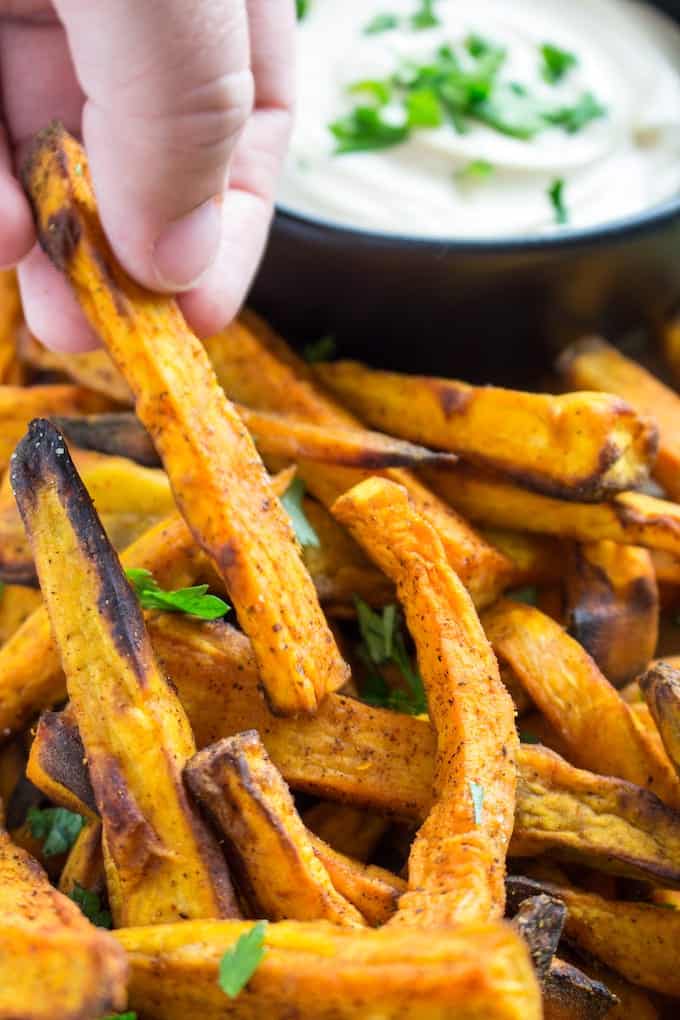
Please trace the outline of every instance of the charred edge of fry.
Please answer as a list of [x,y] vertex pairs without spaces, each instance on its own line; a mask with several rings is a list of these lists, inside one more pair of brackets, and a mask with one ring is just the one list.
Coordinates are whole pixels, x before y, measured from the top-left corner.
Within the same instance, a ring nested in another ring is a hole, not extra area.
[[[55,783],[72,794],[93,814],[98,813],[95,798],[90,779],[85,750],[73,715],[67,709],[60,712],[45,712],[40,718],[29,758],[27,773],[30,779],[49,796],[52,792],[51,784]],[[48,777],[49,789],[42,781],[43,777]]]
[[143,466],[154,467],[161,467],[161,461],[150,437],[132,411],[106,414],[77,416],[50,416],[50,419],[71,443],[80,448],[128,458]]
[[680,772],[680,672],[664,661],[656,663],[638,679],[638,684],[661,735],[665,748],[677,771]]
[[63,435],[47,419],[33,419],[26,434],[17,447],[11,464],[11,482],[25,526],[30,507],[34,506],[40,489],[54,483],[86,560],[97,565],[100,588],[98,610],[109,626],[111,635],[119,653],[128,663],[140,682],[144,681],[146,664],[140,659],[145,643],[145,628],[139,604],[126,578],[98,517],[91,499],[72,461]]
[[550,1020],[554,1017],[563,1020],[597,1020],[606,1016],[619,1000],[602,982],[590,977],[575,966],[557,958],[552,964],[544,982],[543,991],[546,1020]]
[[540,981],[543,981],[547,974],[561,938],[567,911],[563,902],[545,894],[539,894],[522,901],[513,921],[527,943],[534,966]]

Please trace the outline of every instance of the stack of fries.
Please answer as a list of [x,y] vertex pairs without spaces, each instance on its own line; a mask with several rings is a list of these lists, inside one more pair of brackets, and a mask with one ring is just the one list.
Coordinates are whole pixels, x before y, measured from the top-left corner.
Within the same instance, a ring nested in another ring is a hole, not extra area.
[[[151,1020],[293,1020],[524,1020],[671,1016],[680,991],[680,682],[670,652],[680,573],[680,397],[648,371],[601,340],[585,340],[561,356],[559,396],[475,387],[449,380],[398,375],[343,361],[307,364],[251,312],[204,344],[191,334],[173,302],[141,290],[116,263],[100,228],[83,150],[57,125],[36,140],[23,173],[42,245],[71,285],[104,348],[88,355],[48,354],[27,334],[12,273],[0,279],[0,579],[0,800],[0,1020],[88,1020],[115,1015]],[[669,327],[666,350],[672,366],[678,330]]]

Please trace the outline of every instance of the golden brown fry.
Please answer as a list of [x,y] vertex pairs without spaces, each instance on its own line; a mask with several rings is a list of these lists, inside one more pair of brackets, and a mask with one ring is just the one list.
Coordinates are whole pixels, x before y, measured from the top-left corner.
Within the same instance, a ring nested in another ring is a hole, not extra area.
[[435,925],[502,915],[504,862],[513,824],[518,742],[511,700],[500,679],[496,663],[468,594],[448,563],[444,548],[432,526],[413,509],[405,489],[386,479],[374,478],[361,483],[336,502],[332,511],[395,584],[415,644],[437,742],[434,782],[435,802],[412,847],[409,859],[409,890],[401,899],[396,922]]
[[25,748],[21,739],[16,738],[0,748],[0,827],[12,827],[12,822],[6,818],[14,794],[26,771],[27,757]]
[[600,981],[591,978],[578,968],[560,959],[555,959],[543,986],[544,1020],[597,1020],[604,1017],[611,1017],[611,1012],[617,1001],[616,997],[607,986]]
[[566,578],[566,618],[568,630],[593,658],[600,669],[611,683],[618,687],[628,682],[646,668],[656,649],[659,627],[659,597],[654,568],[648,550],[633,546],[624,546],[608,541],[574,546],[570,553]]
[[312,833],[308,831],[308,837],[315,852],[324,866],[337,892],[357,908],[369,925],[378,927],[386,923],[395,912],[401,895],[406,892],[407,883],[390,872],[380,867],[365,864],[355,858],[341,854]]
[[667,663],[662,662],[653,665],[639,680],[639,685],[660,735],[667,753],[676,770],[680,775],[680,672]]
[[18,344],[21,359],[33,368],[43,372],[56,372],[93,391],[104,395],[117,404],[131,405],[133,401],[132,393],[123,376],[119,373],[108,352],[103,348],[81,353],[69,353],[51,350],[45,347],[32,336],[26,327],[21,326],[18,333]]
[[16,370],[17,360],[17,332],[22,318],[21,305],[16,274],[15,270],[5,270],[0,273],[0,384],[7,384],[15,381],[14,375]]
[[635,413],[632,407],[614,396],[591,393],[575,393],[558,396],[468,385],[459,381],[373,370],[356,362],[341,361],[319,364],[314,369],[319,378],[363,420],[373,427],[436,448],[449,450],[476,464],[500,471],[526,486],[549,495],[586,500],[602,498],[605,494],[635,487],[646,479],[657,449],[658,434],[652,421]]
[[56,266],[64,272],[94,330],[99,334],[135,395],[137,415],[150,433],[168,473],[178,505],[195,536],[222,574],[241,624],[252,641],[268,696],[278,711],[290,714],[313,711],[326,692],[342,686],[349,674],[320,607],[313,584],[302,563],[289,518],[278,501],[249,434],[221,390],[202,345],[189,329],[174,300],[144,291],[117,265],[99,222],[84,150],[59,124],[38,135],[24,165],[23,180],[33,204],[40,241]]
[[55,1020],[85,1020],[124,1008],[127,968],[124,952],[110,934],[94,927],[82,914],[76,905],[51,886],[41,867],[24,851],[13,845],[5,832],[0,837],[0,1017],[4,1020]]
[[650,417],[656,422],[659,432],[658,455],[653,467],[653,474],[672,499],[680,500],[680,397],[641,365],[598,337],[587,337],[567,349],[560,357],[557,367],[568,386],[574,389],[603,391],[617,395],[629,403],[639,414]]
[[64,435],[70,446],[127,458],[148,467],[159,467],[161,462],[150,437],[133,412],[115,412],[107,414],[79,416],[51,416],[51,419]]
[[0,592],[0,647],[11,638],[29,616],[40,606],[42,600],[39,591],[22,586],[14,585],[5,585]]
[[27,388],[9,385],[0,385],[0,474],[7,466],[14,448],[25,432],[29,421],[38,415],[48,416],[55,414],[93,413],[108,410],[111,404],[98,394],[80,387],[69,385],[44,385]]
[[238,860],[241,883],[247,890],[248,898],[257,908],[256,916],[263,916],[275,921],[289,919],[305,921],[327,920],[335,924],[361,927],[364,923],[360,913],[336,891],[323,864],[315,852],[285,782],[270,760],[256,731],[250,730],[220,741],[195,755],[184,768],[184,777],[194,797],[210,815]]
[[661,347],[667,364],[676,384],[680,381],[680,307],[676,307],[667,317],[661,327],[660,334]]
[[539,709],[563,739],[575,764],[583,768],[622,778],[653,791],[670,806],[680,807],[680,784],[666,756],[649,740],[646,732],[638,725],[629,705],[624,702],[582,647],[555,622],[533,607],[509,600],[502,600],[482,615],[484,628],[499,660],[508,663]]
[[[246,311],[237,322],[206,342],[206,347],[220,382],[231,399],[258,410],[270,411],[320,425],[344,428],[358,425],[357,421],[343,409],[317,385],[310,370],[265,323],[252,313]],[[486,542],[412,474],[400,469],[390,469],[386,475],[407,488],[414,505],[438,530],[450,561],[477,605],[489,605],[510,581],[511,565],[503,555]],[[312,494],[329,508],[339,496],[366,476],[366,472],[309,463],[299,465],[300,474]]]
[[[98,514],[110,541],[117,550],[124,549],[149,529],[174,511],[174,501],[166,475],[162,471],[141,466],[126,458],[108,456],[90,451],[75,451],[73,458],[87,490],[97,507]],[[8,486],[6,491],[0,494],[0,581],[36,586],[37,580],[31,550],[11,490]]]
[[580,967],[587,975],[595,980],[603,983],[616,997],[618,1001],[606,1015],[609,1020],[658,1020],[660,1013],[651,1000],[650,995],[641,988],[630,983],[610,969],[605,967],[592,957],[581,953],[578,958]]
[[551,584],[563,580],[565,547],[559,540],[541,535],[495,528],[481,528],[481,533],[491,544],[509,558],[513,565],[513,576],[511,582],[511,588],[529,585]]
[[46,421],[36,420],[18,447],[12,462],[12,485],[32,547],[40,582],[67,679],[68,692],[86,752],[98,811],[103,823],[107,886],[115,923],[151,923],[189,917],[235,916],[236,908],[225,864],[214,840],[189,801],[182,782],[181,769],[196,750],[190,726],[178,700],[158,668],[138,604],[70,458],[62,435]]
[[326,802],[320,802],[304,812],[303,817],[306,826],[323,841],[337,851],[361,861],[366,861],[370,859],[378,843],[387,830],[389,823],[384,818],[349,805]]
[[323,923],[282,922],[269,925],[265,933],[266,954],[245,991],[234,1000],[228,999],[217,984],[218,965],[225,951],[253,926],[248,922],[188,922],[183,924],[119,931],[114,934],[128,954],[131,972],[129,1004],[149,1020],[287,1020],[293,1015],[321,1020],[359,1020],[376,1015],[383,1020],[443,1020],[444,1016],[462,1020],[541,1020],[540,996],[526,950],[519,936],[505,923],[461,925],[433,936],[431,932],[387,927],[377,931],[358,932]]
[[100,894],[105,890],[105,876],[102,846],[102,827],[99,819],[88,822],[81,830],[69,853],[59,879],[59,890],[66,895],[71,895],[77,887]]
[[564,501],[531,492],[480,469],[459,464],[446,473],[424,468],[425,477],[437,492],[454,507],[472,520],[486,526],[525,530],[588,542],[609,540],[626,545],[636,545],[680,555],[680,505],[637,492],[625,492],[611,498],[608,502],[595,504]]

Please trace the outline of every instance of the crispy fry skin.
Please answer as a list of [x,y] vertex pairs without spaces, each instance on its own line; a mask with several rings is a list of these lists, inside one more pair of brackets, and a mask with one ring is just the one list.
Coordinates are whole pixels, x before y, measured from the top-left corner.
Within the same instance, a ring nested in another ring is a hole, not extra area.
[[[518,741],[514,725],[514,709],[468,594],[447,561],[444,548],[432,526],[413,509],[405,489],[388,480],[376,478],[361,483],[337,501],[332,511],[395,584],[417,652],[437,741],[434,783],[435,803],[414,841],[409,860],[409,892],[401,898],[397,922],[435,925],[500,915],[504,907],[503,880],[505,856],[513,825]],[[475,788],[482,791],[482,810],[473,801]]]
[[593,658],[600,669],[611,683],[619,687],[631,680],[646,668],[656,649],[659,626],[659,598],[655,572],[649,551],[639,547],[619,545],[609,541],[574,546],[570,553],[566,581],[566,614],[568,630]]
[[187,326],[174,300],[142,290],[117,266],[100,224],[82,147],[57,124],[37,137],[24,167],[23,180],[34,207],[39,240],[56,266],[64,272],[91,324],[108,349],[135,396],[136,413],[150,433],[168,473],[178,505],[195,536],[222,574],[241,624],[252,640],[268,696],[280,713],[313,712],[326,691],[340,688],[349,675],[320,607],[313,583],[302,563],[290,521],[276,497],[249,434],[219,386],[203,347]]
[[0,273],[0,384],[6,384],[15,381],[14,377],[17,363],[17,333],[22,317],[21,305],[16,274],[15,270],[5,270]]
[[387,922],[397,909],[400,896],[406,892],[407,884],[400,878],[383,868],[363,863],[359,860],[336,851],[312,832],[308,832],[307,835],[315,852],[325,868],[337,892],[357,908],[369,925],[377,927]]
[[19,585],[5,585],[0,593],[0,646],[7,642],[26,620],[41,605],[41,596],[38,591]]
[[[220,382],[231,399],[259,410],[270,411],[320,425],[344,428],[360,424],[323,391],[315,381],[308,366],[292,352],[280,338],[251,312],[241,314],[241,320],[206,342],[206,347]],[[438,530],[451,564],[467,587],[476,605],[490,605],[510,580],[511,566],[505,557],[486,542],[412,474],[400,469],[390,469],[386,475],[407,488],[415,506]],[[341,494],[366,477],[366,472],[305,462],[299,466],[300,474],[312,494],[329,508]]]
[[67,385],[43,385],[27,388],[10,385],[0,385],[0,474],[7,467],[14,448],[25,432],[29,421],[40,415],[87,413],[107,411],[111,404],[98,394],[77,386]]
[[543,987],[544,1020],[598,1020],[603,1017],[611,1017],[611,1011],[617,1001],[615,996],[603,982],[591,978],[578,968],[560,959],[556,959],[551,967]]
[[306,826],[323,841],[337,851],[348,855],[365,862],[371,858],[380,840],[387,830],[389,823],[384,818],[349,805],[327,802],[320,802],[304,812],[303,817]]
[[[160,470],[143,467],[126,458],[108,456],[90,451],[76,451],[73,458],[87,490],[96,505],[99,516],[109,539],[117,550],[125,548],[150,528],[174,511],[174,501],[166,475]],[[0,580],[11,583],[35,585],[37,580],[30,547],[11,490],[8,486],[6,492],[0,494]]]
[[78,885],[84,889],[101,893],[105,887],[105,875],[102,848],[102,828],[100,820],[92,820],[82,828],[69,853],[59,879],[59,890],[66,895],[70,895]]
[[509,600],[501,600],[483,615],[482,621],[488,637],[500,661],[508,663],[539,709],[563,739],[575,764],[593,771],[622,778],[651,790],[672,807],[680,807],[680,785],[666,756],[658,753],[656,747],[636,721],[630,708],[600,672],[583,648],[556,623],[534,607]]
[[336,891],[323,864],[315,852],[285,782],[270,760],[256,731],[250,730],[220,741],[195,755],[185,766],[184,777],[195,798],[208,812],[227,840],[238,861],[249,899],[259,908],[255,916],[264,916],[274,921],[290,919],[305,921],[327,920],[336,924],[361,927],[364,923],[360,913]]
[[33,337],[25,326],[21,326],[18,333],[18,342],[21,360],[40,371],[61,373],[74,382],[95,392],[101,393],[117,404],[128,405],[133,404],[133,397],[129,387],[115,366],[108,352],[103,348],[81,353],[67,353],[48,349]]
[[680,505],[630,490],[613,497],[607,502],[595,504],[564,501],[533,493],[490,473],[460,463],[446,473],[424,468],[425,477],[442,497],[472,520],[486,526],[525,530],[590,542],[609,540],[626,545],[636,545],[680,555]]
[[639,680],[639,684],[669,757],[679,775],[680,773],[680,672],[664,661],[653,665]]
[[12,460],[12,486],[31,542],[41,586],[66,675],[69,695],[87,755],[95,796],[104,831],[104,851],[111,908],[116,923],[150,923],[183,917],[235,916],[236,909],[226,868],[217,846],[185,793],[180,770],[196,750],[190,726],[178,699],[158,668],[137,602],[66,449],[62,435],[46,421],[34,421]]
[[539,980],[543,983],[549,971],[561,937],[566,916],[566,909],[561,900],[542,894],[526,898],[520,905],[513,918],[513,922],[529,947],[531,958]]
[[0,837],[0,1017],[4,1020],[87,1020],[124,1007],[127,968],[124,954],[112,936],[90,924],[76,905],[52,887],[41,867],[24,851],[12,844],[5,832]]
[[327,1020],[360,1020],[374,1016],[384,1020],[443,1020],[446,1016],[462,1020],[541,1020],[540,997],[526,950],[519,936],[505,923],[461,925],[432,937],[432,932],[389,928],[359,932],[324,923],[281,922],[269,925],[265,934],[266,955],[243,993],[231,1001],[217,985],[217,968],[223,953],[253,924],[248,922],[189,922],[182,924],[119,931],[114,934],[128,954],[131,972],[130,1005],[150,1020],[288,1020],[293,1016]]
[[641,415],[649,416],[656,422],[659,432],[658,453],[652,473],[673,500],[680,500],[680,397],[641,365],[598,337],[587,337],[567,349],[558,360],[558,369],[570,388],[602,391],[622,397]]
[[341,361],[316,365],[315,374],[363,420],[371,426],[425,445],[458,453],[465,459],[508,475],[526,487],[567,499],[597,499],[609,493],[637,486],[646,479],[657,448],[658,435],[652,421],[635,413],[627,403],[613,396],[591,393],[574,393],[558,396],[489,387],[476,387],[454,380],[378,371],[356,362]]

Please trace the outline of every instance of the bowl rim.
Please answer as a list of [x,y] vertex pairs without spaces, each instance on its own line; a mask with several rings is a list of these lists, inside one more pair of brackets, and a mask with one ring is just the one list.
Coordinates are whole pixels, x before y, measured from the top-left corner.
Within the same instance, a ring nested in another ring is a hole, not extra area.
[[282,217],[299,225],[338,235],[340,240],[370,246],[436,250],[473,254],[511,254],[525,251],[555,253],[573,248],[602,245],[657,231],[680,221],[680,193],[660,204],[638,213],[591,226],[542,235],[518,235],[494,238],[458,238],[454,236],[422,236],[366,229],[344,224],[334,220],[298,211],[278,201],[275,205],[276,218]]

